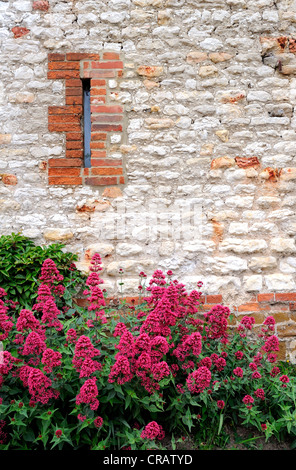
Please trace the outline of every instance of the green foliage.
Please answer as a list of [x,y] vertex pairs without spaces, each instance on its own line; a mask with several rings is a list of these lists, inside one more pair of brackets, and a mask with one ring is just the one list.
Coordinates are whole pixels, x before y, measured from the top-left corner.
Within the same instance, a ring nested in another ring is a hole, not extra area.
[[64,245],[59,243],[46,246],[41,246],[35,245],[31,239],[20,234],[13,233],[10,235],[2,235],[0,238],[0,285],[7,293],[9,297],[20,304],[20,308],[30,308],[37,295],[38,279],[41,267],[44,261],[49,258],[55,262],[60,272],[64,276],[65,284],[75,286],[84,281],[85,277],[77,271],[73,272],[69,271],[69,266],[77,260],[77,255],[72,253],[63,252]]

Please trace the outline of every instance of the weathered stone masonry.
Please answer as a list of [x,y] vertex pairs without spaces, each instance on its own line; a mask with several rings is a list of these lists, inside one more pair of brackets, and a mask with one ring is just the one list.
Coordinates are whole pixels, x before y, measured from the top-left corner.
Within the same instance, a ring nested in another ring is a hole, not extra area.
[[[139,271],[144,270],[149,277],[156,268],[169,269],[191,290],[199,280],[204,282],[205,307],[221,301],[230,306],[238,319],[245,314],[254,315],[257,328],[270,313],[276,318],[282,356],[295,361],[296,304],[296,133],[296,2],[292,0],[95,0],[61,2],[56,0],[1,0],[0,5],[0,37],[1,59],[0,84],[0,233],[21,231],[41,244],[63,241],[68,249],[79,254],[79,268],[87,269],[92,253],[100,251],[104,265],[103,278],[111,296],[118,291],[118,269],[125,270],[124,295],[137,296]],[[91,101],[91,166],[84,167],[82,82],[90,79]]]

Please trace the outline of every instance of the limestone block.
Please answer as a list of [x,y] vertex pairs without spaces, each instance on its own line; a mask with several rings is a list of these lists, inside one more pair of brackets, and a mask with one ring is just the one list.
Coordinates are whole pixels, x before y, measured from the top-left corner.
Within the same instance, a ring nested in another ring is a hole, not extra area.
[[207,257],[202,261],[205,263],[207,272],[210,271],[211,273],[228,274],[235,272],[239,273],[244,271],[248,268],[246,260],[235,256],[227,256],[223,257]]
[[295,240],[291,238],[283,239],[285,238],[276,238],[271,240],[270,245],[270,249],[273,251],[280,253],[295,253],[296,249]]
[[217,72],[218,74],[218,68],[213,65],[204,65],[206,66],[201,66],[198,73],[200,77],[205,78],[216,74]]
[[224,240],[220,243],[220,247],[221,251],[232,251],[236,253],[251,253],[261,251],[267,248],[267,244],[265,240],[261,239],[252,239],[248,240],[232,238],[229,238]]
[[235,159],[227,156],[222,156],[224,157],[219,157],[212,160],[211,165],[211,169],[216,170],[214,169],[225,168],[229,168],[234,166],[235,164]]
[[198,51],[192,51],[188,53],[186,59],[187,63],[192,64],[200,63],[201,62],[207,60],[207,58],[208,56],[206,52]]
[[275,273],[273,274],[265,275],[264,278],[266,284],[268,289],[272,292],[277,291],[281,292],[282,291],[290,291],[295,289],[296,287],[294,279],[294,276],[290,274]]
[[262,290],[263,280],[262,276],[260,275],[253,275],[251,276],[244,276],[243,281],[243,285],[244,289],[248,292],[253,292],[257,291],[258,292]]
[[142,65],[137,68],[137,72],[138,74],[147,78],[152,78],[161,76],[163,73],[163,67],[161,66],[154,66]]
[[43,236],[46,241],[60,241],[65,242],[72,239],[74,235],[70,229],[52,228],[53,229],[49,229],[51,228],[47,229],[43,232]]
[[123,243],[119,243],[116,248],[116,253],[119,255],[124,257],[137,255],[141,253],[143,250],[142,246],[138,245],[139,244]]
[[248,233],[248,223],[242,222],[231,222],[229,226],[229,233],[233,235],[237,235],[246,234]]
[[277,261],[275,257],[271,256],[260,256],[256,257],[252,257],[248,265],[251,270],[255,272],[262,272],[262,270],[275,268],[277,265]]
[[172,119],[166,118],[146,118],[145,121],[146,126],[151,129],[164,129],[172,127],[176,124],[175,123]]
[[92,243],[92,244],[86,246],[86,257],[87,259],[91,259],[94,254],[97,253],[103,258],[110,255],[114,252],[114,245],[113,245],[109,243]]

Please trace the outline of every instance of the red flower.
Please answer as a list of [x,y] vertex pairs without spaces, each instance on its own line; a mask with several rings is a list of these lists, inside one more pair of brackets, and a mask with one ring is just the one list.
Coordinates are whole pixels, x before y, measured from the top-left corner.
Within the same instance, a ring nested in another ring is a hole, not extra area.
[[156,438],[160,440],[164,438],[164,431],[161,425],[154,421],[151,422],[147,424],[142,432],[140,437],[144,439],[148,439],[152,440],[156,439]]
[[79,393],[76,397],[76,404],[79,404],[78,405],[82,403],[89,404],[92,410],[96,410],[97,409],[99,405],[99,401],[97,398],[98,394],[98,390],[96,384],[96,378],[94,377],[90,379],[87,379],[81,387]]
[[254,393],[254,395],[258,398],[262,399],[263,401],[265,398],[265,393],[263,389],[257,389]]
[[62,436],[62,432],[59,428],[58,430],[56,430],[55,434],[58,438]]
[[243,377],[243,372],[242,368],[238,367],[233,370],[234,375],[238,376],[239,377]]
[[253,397],[249,395],[245,395],[245,396],[242,401],[243,401],[244,404],[248,405],[252,405],[254,403],[254,399]]
[[225,406],[225,402],[222,400],[218,400],[217,402],[217,406],[219,409],[223,409]]
[[103,423],[103,418],[99,416],[96,419],[95,417],[94,423],[95,427],[99,428],[102,427]]
[[201,393],[204,389],[209,387],[211,379],[211,374],[210,370],[206,367],[199,367],[198,369],[189,374],[186,380],[187,385],[188,389],[191,393]]

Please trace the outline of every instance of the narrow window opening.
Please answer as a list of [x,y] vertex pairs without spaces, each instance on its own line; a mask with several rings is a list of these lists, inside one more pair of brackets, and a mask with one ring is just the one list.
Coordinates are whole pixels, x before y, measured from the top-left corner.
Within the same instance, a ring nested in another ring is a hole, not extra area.
[[91,140],[91,121],[90,98],[90,79],[82,79],[83,89],[83,123],[84,145],[84,168],[91,168],[91,150],[90,146]]

